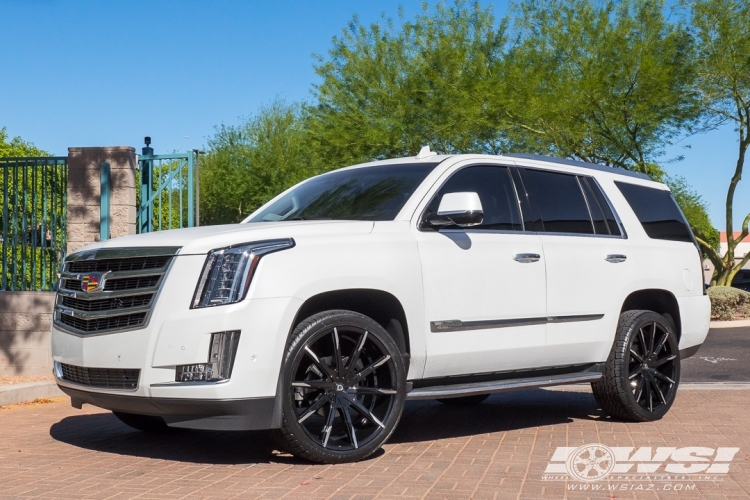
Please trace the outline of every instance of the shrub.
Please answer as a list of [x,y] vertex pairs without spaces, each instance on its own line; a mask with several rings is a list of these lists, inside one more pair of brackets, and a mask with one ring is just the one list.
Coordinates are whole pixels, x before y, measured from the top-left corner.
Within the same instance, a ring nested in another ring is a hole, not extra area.
[[736,288],[721,286],[716,286],[708,289],[708,294],[711,301],[711,319],[716,320],[733,320],[746,318],[750,318],[750,293],[744,291]]

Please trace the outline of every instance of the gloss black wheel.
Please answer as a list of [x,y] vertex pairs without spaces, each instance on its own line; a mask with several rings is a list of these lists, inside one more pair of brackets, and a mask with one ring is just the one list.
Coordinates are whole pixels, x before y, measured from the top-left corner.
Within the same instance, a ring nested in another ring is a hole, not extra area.
[[283,425],[276,435],[287,450],[298,456],[317,462],[334,463],[360,460],[377,451],[394,430],[402,411],[405,398],[405,372],[402,357],[395,342],[380,325],[363,315],[347,311],[329,311],[314,316],[301,323],[293,333],[284,364]]
[[621,315],[614,345],[606,364],[603,377],[592,384],[595,397],[605,411],[611,415],[623,419],[639,421],[650,421],[662,418],[674,402],[680,377],[680,363],[678,343],[672,322],[655,312],[638,310],[625,312]]

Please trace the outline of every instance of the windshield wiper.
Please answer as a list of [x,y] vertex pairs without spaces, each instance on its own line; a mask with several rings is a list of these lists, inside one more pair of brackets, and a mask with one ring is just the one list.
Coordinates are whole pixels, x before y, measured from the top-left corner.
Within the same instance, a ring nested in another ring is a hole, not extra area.
[[286,220],[333,220],[329,217],[315,217],[299,216]]

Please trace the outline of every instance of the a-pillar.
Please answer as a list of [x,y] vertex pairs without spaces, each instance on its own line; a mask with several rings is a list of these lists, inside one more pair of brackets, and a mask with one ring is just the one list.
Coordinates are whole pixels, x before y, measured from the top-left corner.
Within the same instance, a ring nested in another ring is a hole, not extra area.
[[136,163],[135,148],[126,146],[117,147],[80,147],[68,148],[67,224],[68,228],[67,253],[69,254],[100,239],[100,219],[101,165],[104,161],[110,165],[110,231],[111,239],[136,233],[136,198],[135,175]]

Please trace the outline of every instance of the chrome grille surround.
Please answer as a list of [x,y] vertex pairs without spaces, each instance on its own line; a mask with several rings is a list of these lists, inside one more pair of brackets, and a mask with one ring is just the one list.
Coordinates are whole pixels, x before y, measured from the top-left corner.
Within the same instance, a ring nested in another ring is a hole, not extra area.
[[[77,336],[86,337],[140,329],[147,326],[160,289],[172,261],[180,247],[144,247],[140,248],[102,249],[75,253],[67,257],[64,263],[56,298],[53,322],[56,328]],[[89,292],[84,289],[95,285]]]

